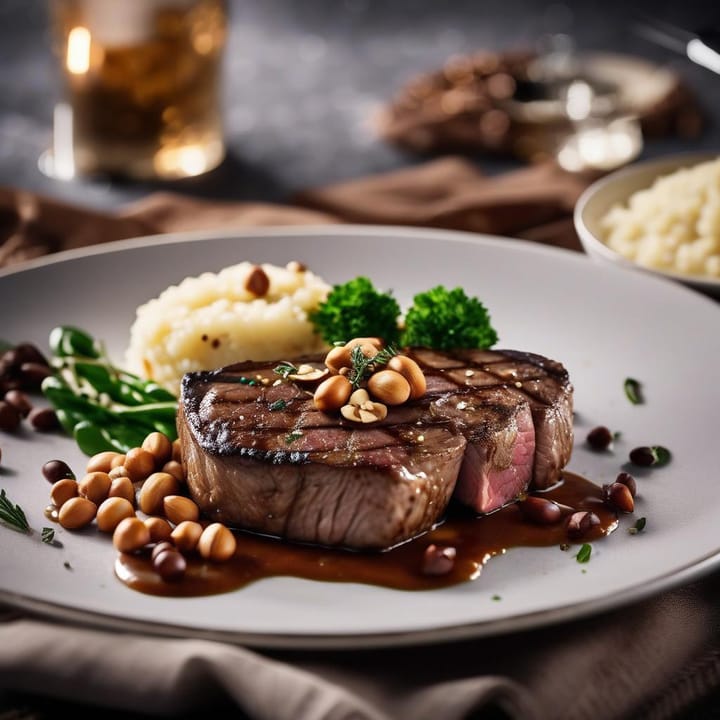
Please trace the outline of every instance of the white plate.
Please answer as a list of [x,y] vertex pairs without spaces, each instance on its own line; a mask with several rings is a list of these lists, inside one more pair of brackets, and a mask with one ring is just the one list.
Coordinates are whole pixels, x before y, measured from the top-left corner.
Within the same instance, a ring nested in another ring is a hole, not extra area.
[[[720,562],[720,496],[717,490],[717,435],[720,376],[720,305],[680,285],[634,272],[598,266],[582,255],[507,239],[441,231],[398,228],[338,226],[260,230],[231,236],[197,234],[140,239],[82,253],[70,253],[32,264],[27,270],[0,274],[1,337],[46,346],[49,330],[58,324],[74,324],[105,340],[114,359],[122,358],[136,306],[187,275],[214,270],[242,260],[283,264],[295,258],[334,284],[364,273],[381,289],[392,289],[403,307],[415,293],[439,284],[461,286],[484,302],[501,337],[497,346],[535,351],[565,362],[575,387],[576,445],[569,468],[601,484],[615,478],[634,445],[664,445],[673,451],[672,464],[637,474],[640,490],[634,517],[622,517],[620,527],[609,537],[595,543],[590,563],[583,565],[558,548],[514,549],[490,561],[478,580],[439,591],[406,592],[362,585],[273,578],[229,594],[189,599],[161,598],[128,590],[113,574],[114,551],[108,539],[91,530],[75,533],[58,528],[61,550],[0,526],[0,600],[67,621],[160,634],[209,637],[257,646],[315,648],[406,644],[519,630],[594,613],[648,596],[705,574]],[[49,486],[40,473],[43,462],[61,457],[78,469],[87,461],[68,438],[29,431],[2,437],[1,487],[25,509],[32,527],[42,528]],[[583,447],[586,432],[598,423],[622,433],[613,452],[596,454]],[[642,381],[647,402],[633,406],[624,395],[623,382],[628,375]],[[647,516],[647,529],[634,537],[626,531],[638,516]]]

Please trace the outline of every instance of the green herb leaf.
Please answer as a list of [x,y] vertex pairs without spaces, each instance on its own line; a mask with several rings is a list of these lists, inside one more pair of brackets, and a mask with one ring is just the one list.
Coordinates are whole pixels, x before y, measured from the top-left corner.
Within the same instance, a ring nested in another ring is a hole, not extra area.
[[293,364],[287,361],[283,361],[276,366],[273,370],[273,372],[279,375],[284,379],[287,379],[289,375],[297,372],[297,367]]
[[301,431],[300,431],[294,431],[287,434],[285,438],[286,444],[290,444],[304,435]]
[[650,448],[654,458],[654,465],[659,466],[665,465],[670,462],[671,458],[671,452],[666,448],[662,446],[653,446]]
[[584,543],[581,547],[576,556],[575,556],[578,563],[585,563],[589,562],[591,555],[592,551],[592,547],[589,543]]
[[41,531],[41,539],[43,543],[49,544],[53,544],[54,540],[55,532],[53,528],[47,527],[43,527]]
[[0,520],[12,529],[20,532],[29,533],[30,527],[25,514],[20,506],[11,502],[7,496],[5,489],[0,489]]
[[643,531],[646,525],[646,517],[642,517],[637,520],[633,526],[628,529],[629,534],[635,535]]
[[285,400],[280,399],[273,402],[268,406],[270,411],[279,411],[284,409],[288,406]]
[[365,377],[371,374],[380,366],[385,365],[393,356],[397,355],[397,351],[392,345],[382,349],[374,357],[367,357],[362,351],[361,346],[357,345],[351,349],[351,358],[352,366],[348,378],[352,385],[353,389],[357,389],[361,384]]
[[439,285],[426,292],[414,296],[412,305],[406,313],[404,330],[402,336],[402,344],[409,346],[422,346],[440,349],[467,348],[489,348],[497,342],[498,336],[491,324],[488,312],[484,306],[477,298],[468,296],[462,288],[458,287],[451,290]]
[[641,385],[639,381],[633,378],[627,377],[624,382],[624,391],[629,401],[633,404],[642,404],[644,401],[641,391]]
[[502,598],[500,595],[494,594],[491,599],[496,602],[501,600]]

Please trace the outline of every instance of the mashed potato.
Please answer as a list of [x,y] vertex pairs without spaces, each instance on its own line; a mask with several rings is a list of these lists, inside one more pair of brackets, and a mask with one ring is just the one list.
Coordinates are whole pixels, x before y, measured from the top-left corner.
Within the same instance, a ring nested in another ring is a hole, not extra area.
[[[139,307],[131,330],[125,365],[128,370],[146,378],[154,380],[173,392],[178,393],[181,377],[188,371],[213,369],[230,363],[248,360],[271,360],[289,358],[325,349],[326,345],[315,332],[307,314],[326,298],[330,288],[321,278],[294,262],[284,267],[267,264],[258,265],[244,261],[215,273],[208,272],[195,277],[188,277]],[[256,293],[249,291],[248,284],[255,287]],[[262,271],[270,282],[265,284]],[[264,283],[268,289],[262,293]]]
[[604,240],[607,245],[629,259],[649,268],[682,274],[720,278],[720,157],[659,177],[650,188],[633,193],[626,204],[613,206],[603,219]]

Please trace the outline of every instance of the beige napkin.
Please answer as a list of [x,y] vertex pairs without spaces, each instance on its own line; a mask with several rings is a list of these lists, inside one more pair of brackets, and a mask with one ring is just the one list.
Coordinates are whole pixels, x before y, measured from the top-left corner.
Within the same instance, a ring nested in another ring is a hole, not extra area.
[[[409,648],[323,652],[262,651],[202,640],[170,639],[71,627],[10,610],[0,617],[0,718],[34,718],[33,708],[49,708],[52,716],[79,703],[137,713],[190,717],[200,713],[265,720],[466,720],[483,718],[519,720],[673,718],[710,694],[720,681],[720,614],[717,604],[720,577],[711,577],[613,612],[515,634]],[[21,265],[25,259],[65,249],[134,236],[169,231],[336,222],[424,225],[523,237],[579,250],[571,222],[572,207],[589,179],[567,175],[548,162],[496,177],[486,177],[470,162],[450,157],[394,172],[300,193],[289,205],[200,200],[161,192],[107,215],[13,189],[0,190],[0,265]]]

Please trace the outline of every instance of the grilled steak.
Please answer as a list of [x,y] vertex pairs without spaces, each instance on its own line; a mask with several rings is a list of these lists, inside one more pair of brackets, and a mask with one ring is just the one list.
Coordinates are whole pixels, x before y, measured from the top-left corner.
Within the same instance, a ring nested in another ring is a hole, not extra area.
[[[422,367],[427,379],[427,392],[422,397],[388,409],[386,419],[365,426],[314,408],[311,390],[288,381],[277,383],[276,363],[241,363],[209,372],[188,373],[183,379],[178,424],[190,493],[207,516],[227,524],[297,541],[354,548],[386,549],[421,534],[440,521],[452,496],[479,513],[488,513],[516,499],[530,487],[543,488],[555,483],[572,450],[572,387],[563,365],[537,355],[513,351],[438,351],[417,348],[402,350]],[[294,360],[323,366],[324,355]]]

